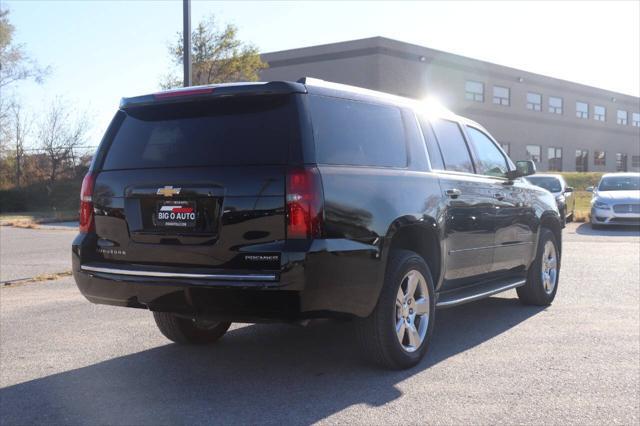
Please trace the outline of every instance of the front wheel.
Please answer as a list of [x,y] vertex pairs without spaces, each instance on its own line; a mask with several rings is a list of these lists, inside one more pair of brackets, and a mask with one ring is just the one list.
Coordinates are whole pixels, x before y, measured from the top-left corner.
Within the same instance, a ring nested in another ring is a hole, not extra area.
[[212,322],[194,321],[190,319],[178,316],[174,314],[165,312],[153,312],[153,314],[156,324],[163,335],[173,342],[181,344],[209,344],[215,342],[224,335],[230,326],[232,322]]
[[422,258],[414,252],[403,250],[397,250],[390,253],[384,284],[377,304],[370,316],[356,322],[358,335],[364,355],[377,365],[392,369],[404,369],[416,365],[426,353],[434,325],[435,317],[435,304],[433,280],[428,266]]
[[560,267],[560,254],[555,236],[552,231],[546,228],[541,228],[536,257],[528,272],[526,284],[516,289],[519,297],[522,303],[530,305],[546,306],[551,304],[555,297],[557,291]]

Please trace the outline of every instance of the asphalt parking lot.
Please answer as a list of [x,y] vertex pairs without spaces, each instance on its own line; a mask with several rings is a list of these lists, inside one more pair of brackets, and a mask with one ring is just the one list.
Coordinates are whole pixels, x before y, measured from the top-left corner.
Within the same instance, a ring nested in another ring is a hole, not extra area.
[[31,278],[43,274],[51,274],[70,270],[71,255],[70,246],[76,234],[76,228],[65,229],[59,226],[36,229],[26,229],[3,226],[0,229],[0,282]]
[[[147,311],[92,305],[83,299],[70,278],[0,288],[0,424],[305,424],[318,422],[328,424],[567,424],[639,424],[640,415],[640,234],[637,230],[617,229],[593,232],[587,225],[570,224],[565,231],[563,263],[557,299],[551,307],[544,309],[519,305],[514,291],[469,305],[438,311],[436,328],[429,355],[416,368],[401,372],[379,371],[361,363],[348,323],[318,321],[305,328],[286,325],[235,325],[218,344],[208,347],[182,347],[168,342],[160,334]],[[38,248],[46,230],[9,238],[2,229],[3,236],[21,246]],[[2,239],[2,269],[15,260],[30,264],[29,249],[16,256]],[[53,251],[68,256],[68,243],[63,236],[64,245]]]

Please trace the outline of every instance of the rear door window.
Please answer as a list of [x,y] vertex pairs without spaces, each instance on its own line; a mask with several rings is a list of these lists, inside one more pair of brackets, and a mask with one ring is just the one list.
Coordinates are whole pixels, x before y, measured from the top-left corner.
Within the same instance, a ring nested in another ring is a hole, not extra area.
[[470,154],[459,125],[452,121],[440,119],[434,119],[432,124],[444,162],[445,170],[470,173],[475,173]]
[[111,143],[102,168],[106,170],[119,169],[221,165],[243,165],[284,164],[288,161],[289,144],[299,139],[296,112],[291,96],[258,96],[251,97],[165,105],[154,105],[128,110]]
[[400,109],[396,107],[322,96],[310,95],[309,100],[318,163],[336,165],[374,166],[403,168],[407,166],[407,152],[404,128]]

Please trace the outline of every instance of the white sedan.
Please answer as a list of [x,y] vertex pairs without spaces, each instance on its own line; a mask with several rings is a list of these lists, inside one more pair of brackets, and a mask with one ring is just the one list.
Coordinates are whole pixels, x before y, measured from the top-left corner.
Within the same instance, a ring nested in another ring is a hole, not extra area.
[[640,173],[612,173],[603,175],[597,187],[586,188],[594,193],[591,202],[591,224],[594,229],[603,225],[640,225]]

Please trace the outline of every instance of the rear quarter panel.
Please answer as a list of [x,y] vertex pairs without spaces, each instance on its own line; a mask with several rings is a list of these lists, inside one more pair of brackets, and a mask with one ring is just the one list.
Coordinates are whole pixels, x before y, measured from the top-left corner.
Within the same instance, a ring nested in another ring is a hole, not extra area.
[[375,307],[383,283],[389,243],[394,232],[401,226],[416,224],[433,227],[438,221],[439,213],[442,209],[439,183],[437,177],[431,173],[378,167],[329,166],[319,165],[325,198],[324,213],[325,235],[328,240],[345,242],[344,250],[324,254],[331,257],[330,270],[323,269],[315,271],[313,262],[307,265],[310,273],[305,292],[329,294],[333,300],[311,299],[326,306],[337,306],[343,311],[366,317]]

